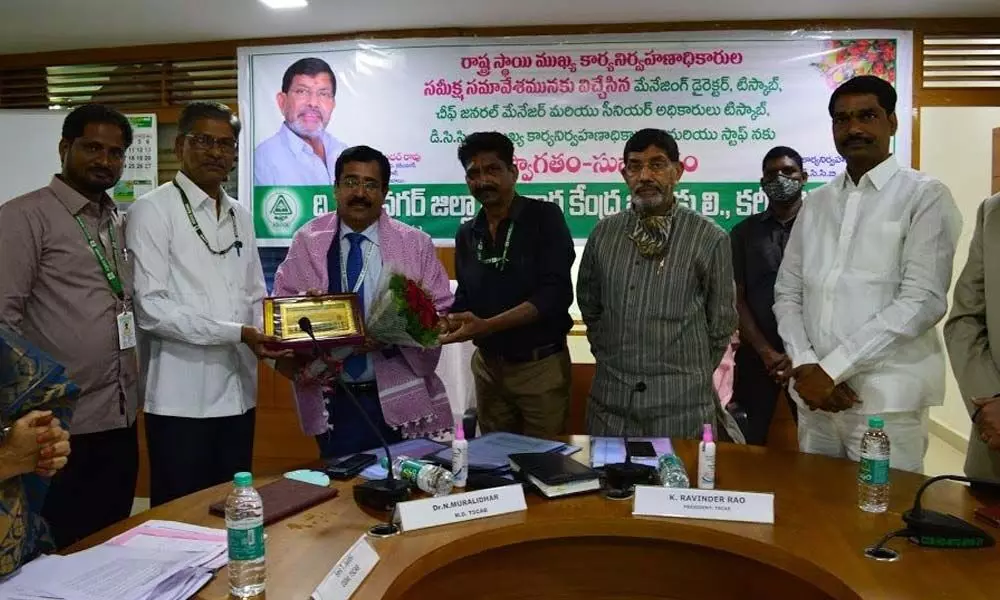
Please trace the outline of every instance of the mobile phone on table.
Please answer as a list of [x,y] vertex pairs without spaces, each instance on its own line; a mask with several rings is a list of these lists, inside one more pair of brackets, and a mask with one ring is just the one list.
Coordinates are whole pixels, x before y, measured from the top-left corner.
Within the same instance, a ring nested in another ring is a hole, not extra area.
[[345,480],[353,478],[366,468],[377,462],[377,456],[373,454],[364,454],[362,453],[338,459],[332,459],[326,462],[324,470],[332,479]]

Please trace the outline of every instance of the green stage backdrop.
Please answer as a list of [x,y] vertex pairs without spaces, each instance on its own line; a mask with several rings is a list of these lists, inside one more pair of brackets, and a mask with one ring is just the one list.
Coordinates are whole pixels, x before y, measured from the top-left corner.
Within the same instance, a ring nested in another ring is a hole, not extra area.
[[[327,131],[347,145],[366,144],[386,152],[392,164],[391,190],[385,208],[391,215],[428,232],[441,245],[452,244],[457,226],[474,215],[478,207],[468,192],[456,154],[459,142],[472,131],[495,130],[508,134],[515,143],[521,193],[555,202],[562,208],[575,239],[585,240],[597,220],[625,209],[630,199],[619,174],[624,144],[631,133],[644,127],[664,127],[678,139],[685,172],[677,191],[678,201],[728,227],[767,206],[758,182],[762,155],[775,144],[793,146],[804,156],[812,187],[827,181],[843,168],[831,138],[827,103],[834,86],[856,74],[876,74],[894,83],[899,93],[898,114],[911,114],[911,32],[875,30],[802,34],[744,31],[647,35],[368,41],[240,49],[240,110],[246,124],[239,154],[241,201],[250,205],[261,246],[285,246],[301,224],[336,207],[331,182],[318,180],[314,185],[255,185],[253,166],[256,147],[279,131],[283,120],[276,101],[284,72],[291,63],[303,57],[322,57],[337,74],[336,102]],[[901,117],[894,148],[901,163],[910,164],[911,119]]]

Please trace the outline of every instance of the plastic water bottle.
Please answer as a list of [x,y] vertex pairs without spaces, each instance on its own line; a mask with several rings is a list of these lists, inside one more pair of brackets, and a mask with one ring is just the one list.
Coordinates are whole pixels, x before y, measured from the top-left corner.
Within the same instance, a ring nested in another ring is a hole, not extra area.
[[[392,465],[392,471],[395,477],[413,484],[426,493],[436,496],[443,496],[451,493],[454,485],[454,479],[452,473],[440,466],[403,456],[394,458]],[[387,459],[383,457],[380,463],[383,468],[388,468]]]
[[862,438],[860,453],[860,460],[858,480],[858,507],[865,512],[878,513],[886,512],[888,508],[889,490],[890,439],[883,429],[885,421],[878,417],[870,417],[869,422],[869,428]]
[[682,460],[674,453],[671,445],[666,452],[658,458],[658,474],[662,486],[673,488],[690,488],[690,483],[686,468]]
[[247,472],[239,472],[234,476],[234,488],[227,498],[225,510],[228,539],[228,569],[231,594],[237,598],[248,598],[261,594],[265,588],[266,575],[263,518],[263,506],[261,497],[252,485],[252,474]]

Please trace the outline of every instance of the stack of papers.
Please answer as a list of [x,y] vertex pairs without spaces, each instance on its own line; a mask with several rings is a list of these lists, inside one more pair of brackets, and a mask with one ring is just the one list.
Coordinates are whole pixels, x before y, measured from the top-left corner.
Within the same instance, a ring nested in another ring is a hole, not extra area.
[[214,571],[227,563],[226,531],[173,522],[149,521],[101,545],[67,556],[44,556],[26,565],[0,587],[0,600],[187,600],[213,578]]
[[[494,432],[469,440],[469,471],[505,471],[509,469],[509,454],[539,452],[559,452],[565,455],[570,455],[582,450],[578,447],[558,442],[509,433]],[[442,464],[450,468],[451,460],[451,449],[448,445],[425,438],[419,438],[404,441],[390,446],[390,450],[394,458],[405,456]],[[369,480],[385,479],[388,475],[386,470],[377,463],[363,470],[359,476]],[[380,461],[385,455],[384,450],[380,448],[364,452],[376,455]]]
[[[581,448],[560,442],[503,432],[493,432],[468,441],[469,470],[504,470],[510,468],[509,456],[513,454],[558,452],[564,455],[571,455]],[[433,457],[446,465],[451,465],[451,448],[447,448]]]

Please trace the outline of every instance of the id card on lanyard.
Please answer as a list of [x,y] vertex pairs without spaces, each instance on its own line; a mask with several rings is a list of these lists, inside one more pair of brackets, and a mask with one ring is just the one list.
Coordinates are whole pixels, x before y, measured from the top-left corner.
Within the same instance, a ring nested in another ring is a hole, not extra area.
[[[129,299],[125,296],[123,284],[117,272],[105,255],[101,247],[90,234],[80,215],[73,215],[96,259],[115,297],[123,303],[123,308],[116,318],[116,324],[120,351],[134,348],[137,344],[134,315],[130,305]],[[112,257],[117,268],[118,245],[114,231],[114,219],[110,218],[108,225],[108,234],[112,249]]]

